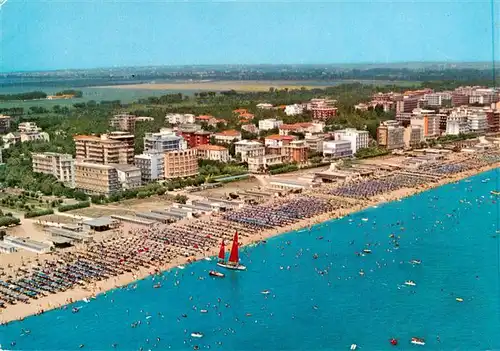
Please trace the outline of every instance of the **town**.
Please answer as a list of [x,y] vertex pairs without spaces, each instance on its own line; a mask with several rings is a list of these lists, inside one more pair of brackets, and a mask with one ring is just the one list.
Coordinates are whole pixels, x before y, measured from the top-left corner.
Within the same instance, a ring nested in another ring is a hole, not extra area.
[[[139,114],[119,104],[106,118],[106,131],[100,134],[78,133],[67,135],[65,130],[44,131],[42,118],[0,116],[0,131],[6,164],[0,175],[5,182],[0,199],[2,228],[0,280],[0,306],[10,309],[9,320],[24,317],[26,309],[7,307],[71,288],[81,289],[75,298],[89,296],[146,275],[149,269],[163,269],[192,262],[213,253],[221,239],[229,240],[235,231],[240,232],[243,244],[251,244],[276,233],[311,225],[323,219],[342,217],[362,208],[402,197],[494,167],[500,160],[500,92],[492,87],[457,87],[452,91],[436,91],[426,88],[395,92],[373,92],[369,98],[347,106],[321,91],[305,101],[288,104],[274,104],[265,100],[242,104],[227,116],[163,110],[154,116]],[[27,173],[16,176],[12,172],[21,164],[36,175],[37,191],[23,187]],[[73,149],[65,152],[43,151],[62,147],[50,138],[71,137]],[[173,94],[148,100],[156,104],[162,99],[182,104],[185,99]],[[194,94],[197,100],[215,98],[216,92]],[[346,122],[345,110],[366,118]],[[30,308],[28,314],[41,312],[50,307],[40,304]],[[52,308],[69,301],[52,298]],[[79,103],[74,108],[85,110],[92,103]],[[19,148],[23,145],[36,146],[37,150]],[[122,277],[119,281],[107,279],[114,276]]]

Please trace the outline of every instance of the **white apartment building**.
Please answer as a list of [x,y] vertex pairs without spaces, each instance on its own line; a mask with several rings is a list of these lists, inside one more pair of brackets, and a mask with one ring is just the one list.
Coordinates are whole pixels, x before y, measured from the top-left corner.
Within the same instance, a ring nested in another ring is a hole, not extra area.
[[165,120],[170,124],[194,124],[196,121],[195,115],[191,114],[168,113],[167,113],[165,117]]
[[135,166],[139,168],[141,172],[141,178],[143,183],[147,183],[155,181],[164,179],[164,155],[162,152],[154,151],[147,151],[142,154],[134,156],[134,162]]
[[323,142],[323,157],[334,158],[351,157],[353,154],[352,145],[351,141],[347,140],[336,140],[332,141],[327,141]]
[[249,172],[254,173],[261,173],[266,171],[269,166],[275,165],[282,164],[285,156],[279,155],[263,155],[261,156],[253,157],[249,157],[247,161],[248,167]]
[[369,139],[369,135],[368,131],[357,130],[353,128],[347,128],[342,130],[338,130],[334,132],[334,140],[350,141],[351,145],[352,154],[356,153],[360,149],[368,147]]
[[482,134],[488,129],[488,125],[486,113],[484,112],[478,112],[480,111],[469,114],[467,117],[469,130],[471,133],[475,133]]
[[284,113],[288,116],[297,115],[302,114],[304,110],[304,106],[300,104],[295,104],[291,105],[287,105],[284,110]]
[[43,153],[32,153],[32,164],[33,172],[53,175],[58,181],[63,183],[67,186],[73,188],[75,187],[75,161],[72,156],[73,155],[48,152]]
[[241,161],[247,162],[249,157],[257,157],[265,155],[265,147],[259,142],[246,140],[242,140],[235,143],[235,154],[241,154]]
[[428,106],[435,106],[437,107],[442,105],[444,101],[449,100],[451,101],[452,96],[451,92],[438,92],[434,93],[424,94],[423,100],[426,102]]
[[424,142],[424,133],[423,128],[419,125],[411,125],[407,127],[406,127],[404,131],[404,135],[403,137],[405,148],[411,148],[418,147],[423,140]]
[[214,136],[216,142],[220,143],[229,144],[235,140],[239,142],[242,138],[241,133],[235,130],[226,130],[219,133],[215,133]]
[[446,128],[446,135],[453,135],[466,134],[470,132],[467,114],[461,112],[454,111],[447,117]]
[[149,151],[167,152],[186,148],[185,142],[183,138],[177,135],[170,129],[166,128],[162,128],[159,132],[155,133],[146,133],[144,137],[144,150]]
[[197,152],[197,156],[202,159],[204,159],[222,162],[230,162],[230,156],[229,152],[227,148],[219,145],[214,145],[206,144],[204,145],[200,145],[195,148]]
[[261,120],[260,119],[258,128],[261,130],[269,130],[273,129],[278,128],[283,124],[283,121],[272,118],[274,119],[267,119]]
[[20,122],[18,126],[18,131],[21,133],[36,132],[40,132],[41,130],[41,128],[37,126],[35,122]]
[[119,183],[121,184],[122,190],[132,189],[142,186],[142,181],[141,172],[140,168],[133,165],[123,164],[109,164],[116,169]]

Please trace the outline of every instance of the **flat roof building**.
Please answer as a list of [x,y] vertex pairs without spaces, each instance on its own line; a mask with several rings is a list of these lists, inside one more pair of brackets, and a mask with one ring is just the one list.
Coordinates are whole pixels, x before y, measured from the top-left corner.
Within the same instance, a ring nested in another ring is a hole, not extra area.
[[165,179],[169,179],[183,177],[189,177],[194,176],[198,174],[198,158],[196,149],[187,149],[185,150],[169,151],[164,154]]
[[76,189],[80,190],[86,193],[93,194],[108,195],[120,191],[122,187],[118,178],[118,172],[113,166],[87,162],[77,161],[75,163],[75,181]]
[[67,186],[73,188],[75,187],[75,162],[72,155],[49,152],[43,153],[32,153],[32,164],[33,172],[53,175],[57,180],[63,183]]

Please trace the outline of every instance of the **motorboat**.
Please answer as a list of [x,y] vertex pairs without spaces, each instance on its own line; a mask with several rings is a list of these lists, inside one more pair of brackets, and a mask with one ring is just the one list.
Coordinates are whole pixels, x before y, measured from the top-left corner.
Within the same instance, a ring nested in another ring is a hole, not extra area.
[[464,301],[463,298],[457,297],[456,300],[458,302],[463,302]]
[[406,280],[404,284],[408,286],[416,286],[416,283],[415,282],[411,280]]
[[202,338],[204,335],[200,332],[194,332],[190,334],[192,335],[191,336],[195,338]]
[[204,309],[202,309],[201,311],[200,309],[200,313],[208,313],[208,310]]
[[363,249],[363,253],[367,254],[371,254],[373,252],[369,249]]
[[152,287],[156,289],[161,288],[161,283],[158,283],[154,285],[154,286]]
[[416,259],[412,259],[410,262],[411,264],[415,265],[419,265],[423,262],[420,260]]
[[417,345],[421,345],[421,346],[425,345],[425,340],[423,338],[413,337],[411,339],[411,343]]
[[214,270],[210,270],[212,271],[209,271],[209,275],[215,277],[224,278],[225,276],[226,275],[222,273]]
[[261,291],[261,293],[262,294],[266,295],[270,293],[270,291],[268,290],[265,290]]
[[356,344],[352,344],[351,343],[350,350],[356,350],[358,346]]

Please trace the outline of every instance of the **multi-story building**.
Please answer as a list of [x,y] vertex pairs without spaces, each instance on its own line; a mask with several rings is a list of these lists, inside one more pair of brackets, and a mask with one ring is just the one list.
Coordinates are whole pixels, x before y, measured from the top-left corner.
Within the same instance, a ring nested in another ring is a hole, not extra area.
[[90,135],[77,135],[73,137],[75,144],[77,160],[87,160],[85,161],[105,164],[113,163],[122,164],[132,164],[134,157],[134,136],[128,133],[116,132],[99,136],[101,137]]
[[407,127],[406,127],[404,131],[404,143],[406,148],[415,148],[419,147],[421,142],[424,141],[424,133],[423,128],[419,125],[411,125]]
[[242,138],[241,133],[235,130],[226,130],[219,133],[215,133],[214,136],[215,140],[217,143],[221,143],[228,144],[236,140],[236,141],[240,141]]
[[111,128],[114,128],[120,131],[129,132],[134,132],[135,128],[137,122],[154,121],[154,117],[140,117],[126,113],[118,114],[113,116],[110,120],[109,124]]
[[290,162],[303,163],[307,162],[308,158],[308,151],[309,149],[304,140],[295,140],[290,143],[282,148],[282,155]]
[[37,126],[38,125],[34,122],[20,122],[18,126],[18,131],[21,133],[40,132],[41,130],[41,128]]
[[206,144],[208,145],[202,145],[195,147],[197,154],[199,158],[204,159],[222,162],[229,162],[230,158],[229,152],[227,148],[219,145],[212,145]]
[[384,121],[377,129],[377,141],[378,145],[390,150],[404,148],[404,128],[396,121]]
[[440,135],[440,116],[436,115],[434,111],[421,110],[420,113],[416,113],[411,117],[410,124],[413,126],[420,126],[423,130],[424,136],[425,138],[430,137],[436,137]]
[[113,166],[87,162],[77,161],[75,163],[75,188],[86,193],[92,194],[109,195],[121,190],[121,185],[118,178],[117,170]]
[[57,180],[63,183],[67,186],[73,188],[75,187],[75,163],[72,155],[49,152],[43,153],[32,153],[32,164],[33,172],[53,175]]
[[453,106],[457,106],[468,105],[469,103],[469,95],[466,95],[462,93],[457,92],[453,92],[451,101]]
[[417,98],[411,97],[407,97],[402,100],[396,101],[396,113],[408,113],[413,111],[414,109],[418,108],[419,101]]
[[6,133],[10,130],[11,117],[6,115],[0,114],[0,132],[1,134]]
[[320,152],[322,152],[323,148],[323,142],[325,139],[324,135],[318,135],[306,134],[304,139],[306,144],[311,151]]
[[196,119],[195,120],[195,115],[191,114],[168,113],[167,113],[165,117],[166,122],[173,125],[182,124],[191,124],[195,123]]
[[368,147],[369,139],[369,135],[368,131],[357,130],[353,128],[347,128],[342,130],[338,130],[334,132],[334,140],[342,140],[351,142],[351,148],[353,155],[360,149]]
[[312,99],[307,105],[307,109],[312,112],[312,120],[326,120],[337,115],[337,108],[335,107],[336,101],[328,99]]
[[260,132],[259,128],[253,124],[245,124],[241,126],[241,130],[250,133],[255,134],[259,134]]
[[141,177],[143,184],[155,181],[164,179],[164,153],[153,150],[149,151],[145,151],[143,154],[135,155],[134,160],[135,166],[139,168],[141,172]]
[[283,124],[283,121],[282,120],[278,120],[274,118],[272,119],[268,119],[260,120],[259,123],[259,129],[262,130],[269,130],[273,129],[278,128]]
[[295,104],[291,105],[288,105],[285,107],[284,112],[287,116],[298,115],[303,113],[304,107],[303,105],[299,104]]
[[495,133],[500,131],[500,110],[488,109],[486,111],[488,127],[488,132],[495,132]]
[[279,135],[288,135],[292,133],[303,133],[301,134],[311,133],[311,134],[323,132],[325,124],[322,122],[308,123],[310,122],[305,122],[301,123],[289,124],[284,124],[279,127]]
[[354,154],[351,145],[351,141],[347,140],[335,140],[331,141],[323,141],[323,156],[329,158],[337,158],[350,157]]
[[133,165],[127,164],[109,164],[116,169],[119,182],[122,190],[133,189],[142,186],[142,180],[141,171],[139,167]]
[[435,92],[437,93],[433,93],[425,94],[423,99],[428,106],[433,106],[437,107],[442,106],[442,104],[446,101],[450,102],[452,98],[452,93],[450,92]]
[[485,112],[481,111],[477,111],[477,112],[472,113],[467,116],[469,130],[471,133],[484,134],[488,129],[488,125],[487,116]]
[[162,153],[168,151],[179,150],[183,148],[183,138],[177,135],[172,131],[170,129],[162,128],[159,132],[155,133],[146,133],[144,137],[144,150],[149,151],[157,151]]
[[290,135],[284,135],[274,134],[276,135],[272,135],[268,136],[264,139],[266,148],[267,147],[281,147],[287,145],[292,141],[298,139],[294,136]]
[[249,172],[254,173],[262,173],[266,171],[269,167],[275,165],[282,164],[284,160],[284,156],[280,155],[261,155],[263,156],[249,157],[247,161]]
[[169,151],[164,154],[164,165],[165,169],[164,173],[165,179],[169,179],[183,177],[187,177],[194,176],[198,174],[198,164],[197,149],[187,149],[185,150]]
[[185,126],[180,126],[179,131],[180,136],[186,141],[187,147],[192,148],[201,145],[210,144],[210,133],[202,130],[201,126],[195,125],[183,125]]
[[467,114],[462,111],[452,111],[452,113],[447,117],[446,134],[449,135],[453,135],[466,134],[470,132]]
[[235,143],[235,155],[241,155],[241,161],[247,162],[249,157],[257,157],[265,155],[265,147],[259,142],[246,140],[242,140]]
[[40,131],[33,131],[29,132],[21,132],[19,133],[20,139],[21,142],[36,141],[49,141],[50,138],[48,133]]

